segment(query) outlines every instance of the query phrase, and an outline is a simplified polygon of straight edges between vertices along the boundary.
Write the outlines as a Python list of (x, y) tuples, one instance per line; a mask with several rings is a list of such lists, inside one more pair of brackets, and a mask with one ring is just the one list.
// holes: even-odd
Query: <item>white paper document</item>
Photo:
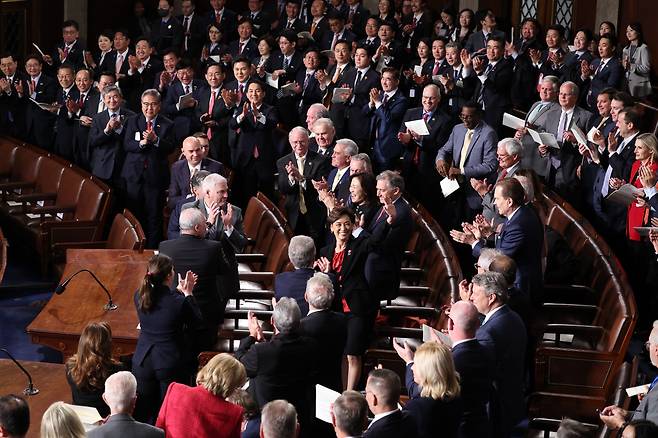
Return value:
[(513, 115), (508, 113), (504, 113), (503, 118), (503, 125), (511, 128), (517, 130), (517, 129), (521, 129), (525, 127), (525, 121), (522, 119)]
[(191, 91), (190, 93), (186, 94), (180, 96), (178, 100), (178, 107), (180, 108), (184, 108), (189, 102), (194, 101), (194, 98)]
[(79, 418), (82, 423), (88, 425), (94, 424), (103, 419), (98, 412), (97, 409), (92, 407), (67, 404), (76, 414)]
[[(574, 334), (560, 334), (560, 342), (565, 343), (572, 343), (574, 338)], [(544, 333), (543, 336), (543, 340), (548, 341), (553, 341), (553, 343), (556, 339), (556, 334), (554, 333)]]
[(571, 132), (573, 133), (577, 140), (578, 144), (582, 144), (587, 145), (587, 137), (584, 133), (579, 127), (574, 124), (571, 128)]
[(452, 179), (452, 180), (446, 177), (441, 180), (440, 185), (442, 192), (445, 197), (447, 197), (454, 192), (459, 189), (459, 184), (456, 179)]
[(316, 397), (315, 406), (315, 412), (316, 418), (331, 424), (331, 407), (334, 402), (341, 394), (335, 391), (318, 384), (316, 384), (316, 389), (315, 393)]
[(412, 131), (419, 135), (429, 135), (429, 130), (426, 123), (423, 119), (414, 120), (405, 122), (405, 125), (409, 131)]
[(45, 55), (44, 53), (36, 43), (32, 43), (32, 44), (36, 50), (40, 53), (43, 58)]
[(278, 79), (274, 79), (271, 73), (266, 73), (266, 83), (272, 87), (276, 89), (278, 89), (279, 88)]
[(351, 92), (351, 88), (336, 88), (333, 90), (332, 103), (344, 103), (348, 100), (347, 99)]
[(418, 65), (414, 66), (414, 74), (417, 76), (421, 76), (422, 74), (422, 67), (421, 65)]
[(539, 132), (532, 129), (528, 129), (528, 132), (531, 136), (534, 141), (538, 144), (542, 144), (555, 149), (561, 149), (554, 135), (550, 133), (543, 132)]
[(423, 338), (423, 342), (429, 342), (433, 340), (431, 334), (432, 332), (442, 341), (440, 342), (452, 348), (452, 341), (450, 337), (446, 334), (431, 327), (425, 324), (422, 324)]
[(301, 38), (306, 39), (312, 42), (316, 41), (315, 40), (311, 34), (310, 32), (304, 31), (303, 32), (299, 32), (297, 35), (298, 38), (303, 39)]
[(631, 397), (639, 395), (648, 393), (650, 385), (646, 384), (647, 385), (643, 385), (627, 388), (626, 389), (627, 396)]
[(281, 97), (288, 97), (292, 96), (296, 94), (295, 92), (296, 84), (295, 82), (291, 82), (291, 83), (284, 85), (280, 87)]
[(48, 103), (42, 103), (35, 100), (36, 99), (29, 98), (30, 102), (31, 101), (38, 106), (43, 110), (47, 111), (52, 112), (59, 109), (59, 104), (55, 103), (50, 104)]
[(643, 190), (636, 187), (630, 184), (626, 183), (619, 188), (608, 195), (605, 199), (610, 202), (616, 203), (622, 205), (627, 206), (636, 201), (636, 195), (643, 195)]
[(587, 134), (587, 139), (591, 142), (595, 142), (594, 139), (594, 135), (599, 134), (600, 132), (596, 127), (592, 127), (588, 133)]
[(217, 63), (221, 63), (220, 62), (221, 59), (219, 55), (212, 55), (208, 57), (210, 57), (210, 59), (211, 59)]

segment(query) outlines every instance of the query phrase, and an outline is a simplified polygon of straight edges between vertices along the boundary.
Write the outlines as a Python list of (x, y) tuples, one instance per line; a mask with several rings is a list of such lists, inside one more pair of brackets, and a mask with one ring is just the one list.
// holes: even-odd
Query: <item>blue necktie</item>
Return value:
[(652, 382), (649, 387), (649, 391), (651, 391), (651, 390), (658, 382), (658, 377), (656, 377)]

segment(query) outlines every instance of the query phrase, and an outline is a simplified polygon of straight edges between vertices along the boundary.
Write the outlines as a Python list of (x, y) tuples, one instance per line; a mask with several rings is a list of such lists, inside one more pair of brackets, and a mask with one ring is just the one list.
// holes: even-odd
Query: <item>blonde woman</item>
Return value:
[(244, 366), (230, 354), (222, 353), (213, 357), (199, 372), (196, 379), (197, 387), (191, 387), (173, 382), (169, 387), (158, 416), (156, 426), (164, 430), (167, 437), (173, 438), (182, 437), (240, 438), (243, 411), (241, 407), (226, 400), (232, 393), (246, 383), (246, 372)]
[(84, 438), (86, 435), (83, 425), (79, 418), (71, 408), (61, 401), (52, 404), (45, 412), (41, 421), (40, 438)]
[(413, 417), (417, 425), (419, 438), (436, 437), (436, 431), (440, 430), (442, 438), (457, 437), (458, 430), (462, 415), (462, 401), (460, 397), (460, 392), (459, 376), (456, 370), (450, 349), (445, 345), (434, 342), (429, 342), (421, 345), (416, 351), (411, 369), (413, 373), (413, 380), (407, 377), (407, 389), (411, 398), (404, 408)]

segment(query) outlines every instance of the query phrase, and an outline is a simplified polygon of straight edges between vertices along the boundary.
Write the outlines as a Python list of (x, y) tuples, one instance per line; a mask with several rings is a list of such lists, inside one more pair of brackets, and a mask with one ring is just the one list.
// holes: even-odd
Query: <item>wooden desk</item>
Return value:
[(112, 328), (113, 342), (113, 353), (116, 357), (134, 352), (139, 332), (137, 328), (138, 320), (133, 301), (134, 292), (139, 288), (145, 275), (147, 262), (153, 254), (153, 250), (141, 253), (131, 250), (68, 249), (67, 254), (67, 263), (62, 276), (62, 282), (79, 269), (88, 269), (93, 272), (109, 291), (118, 310), (107, 311), (102, 308), (107, 302), (107, 295), (88, 273), (82, 272), (70, 282), (62, 295), (54, 294), (47, 304), (27, 328), (33, 342), (51, 347), (62, 352), (65, 359), (76, 352), (79, 336), (89, 322), (107, 321)]
[(27, 436), (29, 438), (38, 438), (42, 416), (46, 409), (55, 401), (63, 401), (71, 404), (71, 392), (65, 376), (65, 366), (61, 364), (19, 361), (24, 368), (31, 374), (34, 385), (40, 392), (33, 396), (23, 396), (23, 391), (28, 385), (27, 377), (10, 359), (0, 359), (0, 395), (14, 394), (25, 398), (29, 404), (30, 414), (30, 426)]

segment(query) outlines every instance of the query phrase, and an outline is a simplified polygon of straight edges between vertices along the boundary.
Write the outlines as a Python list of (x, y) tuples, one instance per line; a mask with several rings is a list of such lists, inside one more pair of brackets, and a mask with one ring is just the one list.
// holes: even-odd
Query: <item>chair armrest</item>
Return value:
[(418, 328), (395, 327), (389, 326), (376, 326), (375, 331), (378, 335), (382, 336), (402, 338), (412, 338), (422, 340), (423, 336), (422, 329)]
[(548, 323), (569, 324), (590, 324), (594, 319), (599, 309), (596, 305), (584, 304), (556, 303), (544, 303), (542, 306), (542, 317), (546, 319)]
[(400, 287), (399, 292), (399, 296), (428, 296), (431, 294), (432, 290), (429, 286), (411, 286), (405, 285)]
[(245, 254), (241, 253), (237, 253), (236, 256), (237, 261), (243, 263), (265, 262), (267, 260), (267, 256), (265, 254), (253, 253), (249, 253)]
[(599, 294), (588, 286), (580, 285), (544, 285), (542, 292), (543, 299), (547, 302), (560, 303), (591, 304), (597, 304)]
[(58, 194), (54, 193), (31, 193), (27, 194), (21, 194), (11, 195), (9, 199), (22, 202), (34, 202), (44, 200), (56, 200)]
[(556, 333), (556, 346), (560, 344), (560, 334), (572, 334), (578, 337), (586, 338), (593, 347), (598, 341), (605, 331), (603, 327), (591, 325), (569, 324), (547, 324), (544, 330), (544, 333)]
[(26, 209), (26, 213), (35, 214), (49, 214), (66, 213), (70, 213), (75, 212), (76, 206), (54, 206), (41, 206), (29, 207)]
[(271, 299), (274, 295), (274, 291), (268, 290), (249, 290), (242, 289), (239, 290), (236, 299)]
[(35, 182), (19, 181), (9, 181), (11, 182), (6, 182), (0, 183), (0, 191), (5, 191), (17, 189), (30, 188), (35, 186)]
[(269, 310), (237, 309), (226, 309), (224, 317), (226, 319), (240, 319), (247, 320), (248, 318), (249, 312), (253, 312), (256, 317), (261, 320), (269, 321), (272, 316), (273, 311)]
[(272, 272), (239, 272), (238, 274), (240, 280), (252, 281), (257, 282), (269, 281), (273, 281), (275, 274)]
[(401, 275), (407, 277), (411, 276), (416, 277), (418, 277), (422, 275), (423, 271), (423, 269), (419, 267), (402, 267), (401, 270)]
[(416, 306), (385, 306), (380, 309), (380, 314), (390, 316), (415, 317), (419, 317), (431, 319), (438, 318), (442, 312), (438, 310), (433, 308), (428, 307)]

